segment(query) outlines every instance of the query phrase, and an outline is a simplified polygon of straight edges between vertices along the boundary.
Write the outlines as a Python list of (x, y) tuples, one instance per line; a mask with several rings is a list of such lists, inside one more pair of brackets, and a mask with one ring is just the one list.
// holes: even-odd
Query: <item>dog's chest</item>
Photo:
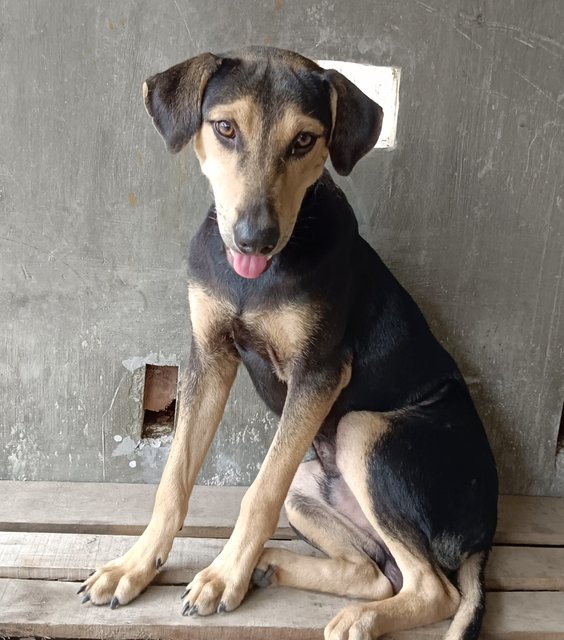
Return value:
[(271, 363), (273, 373), (282, 381), (286, 382), (289, 378), (296, 363), (306, 355), (315, 324), (315, 312), (310, 306), (302, 306), (295, 304), (288, 304), (272, 309), (259, 309), (245, 310), (241, 313), (233, 316), (231, 323), (233, 339), (244, 361), (246, 353), (251, 352), (259, 355), (263, 360), (267, 360)]
[(192, 330), (198, 342), (205, 348), (213, 350), (218, 342), (229, 336), (239, 352), (246, 367), (253, 368), (257, 363), (263, 367), (265, 362), (269, 363), (270, 372), (283, 382), (288, 380), (296, 363), (306, 356), (316, 329), (319, 316), (318, 310), (314, 304), (287, 303), (270, 306), (250, 306), (218, 296), (196, 283), (191, 283), (189, 290)]

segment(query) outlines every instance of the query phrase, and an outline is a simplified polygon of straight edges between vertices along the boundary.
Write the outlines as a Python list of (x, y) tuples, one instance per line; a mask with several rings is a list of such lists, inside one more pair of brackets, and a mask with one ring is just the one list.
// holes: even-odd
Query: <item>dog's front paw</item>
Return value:
[[(127, 604), (143, 591), (155, 577), (163, 563), (160, 556), (153, 553), (147, 553), (143, 546), (134, 545), (128, 552), (121, 557), (106, 564), (91, 574), (78, 590), (77, 594), (82, 594), (82, 603), (90, 602), (96, 605), (102, 605), (110, 603), (110, 607), (114, 609), (121, 605)], [(167, 557), (163, 553), (163, 558)]]
[(214, 613), (219, 613), (231, 611), (238, 607), (244, 598), (249, 588), (250, 576), (246, 577), (241, 571), (229, 569), (226, 565), (219, 563), (217, 558), (209, 567), (199, 572), (188, 586), (182, 596), (183, 600), (182, 615), (200, 615), (205, 616)]
[(368, 606), (362, 604), (349, 606), (340, 611), (326, 627), (324, 633), (324, 640), (375, 640), (380, 635), (377, 628), (376, 612)]

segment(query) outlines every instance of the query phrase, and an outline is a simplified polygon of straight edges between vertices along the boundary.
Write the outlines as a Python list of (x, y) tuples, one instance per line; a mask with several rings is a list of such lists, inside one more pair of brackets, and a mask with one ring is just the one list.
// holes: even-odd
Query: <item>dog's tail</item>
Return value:
[(485, 595), (484, 572), (489, 551), (481, 551), (473, 554), (464, 560), (458, 571), (457, 578), (458, 586), (461, 596), (461, 600), (444, 640), (478, 640), (482, 621), (485, 610)]

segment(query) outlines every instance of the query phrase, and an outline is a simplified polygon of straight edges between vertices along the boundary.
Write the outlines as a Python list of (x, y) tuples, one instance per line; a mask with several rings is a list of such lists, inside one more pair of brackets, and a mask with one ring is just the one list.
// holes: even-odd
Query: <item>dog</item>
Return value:
[[(383, 110), (336, 70), (325, 70), (299, 54), (272, 48), (252, 47), (221, 55), (201, 54), (148, 79), (144, 85), (145, 107), (170, 151), (176, 154), (192, 140), (202, 169), (212, 186), (214, 201), (189, 250), (189, 298), (192, 333), (189, 369), (180, 386), (176, 431), (148, 527), (127, 554), (97, 570), (80, 588), (84, 601), (116, 607), (130, 602), (150, 583), (167, 559), (175, 535), (183, 525), (192, 488), (223, 413), (239, 364), (243, 362), (260, 397), (281, 420), (260, 471), (245, 495), (233, 533), (218, 557), (194, 578), (183, 593), (183, 615), (229, 612), (239, 606), (251, 586), (283, 585), (363, 599), (343, 609), (325, 628), (325, 640), (362, 640), (454, 617), (446, 636), (448, 640), (478, 639), (484, 608), (484, 569), (496, 527), (497, 473), (487, 437), (458, 367), (432, 334), (419, 308), (360, 234), (354, 212), (324, 166), (329, 156), (336, 172), (347, 176), (358, 161), (374, 147), (381, 129)], [(263, 548), (275, 530), (283, 503), (295, 532), (327, 556), (306, 558), (282, 549)], [(313, 442), (315, 458), (302, 461)]]

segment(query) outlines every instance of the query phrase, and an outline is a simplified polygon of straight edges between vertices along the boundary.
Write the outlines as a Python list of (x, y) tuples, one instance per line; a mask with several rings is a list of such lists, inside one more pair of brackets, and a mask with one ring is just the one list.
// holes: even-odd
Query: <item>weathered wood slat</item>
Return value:
[[(156, 485), (113, 483), (81, 483), (0, 481), (0, 494), (10, 498), (0, 513), (0, 531), (30, 531), (132, 535), (140, 535), (149, 521), (156, 490)], [(218, 487), (196, 486), (193, 492), (184, 528), (179, 532), (178, 536), (226, 538), (230, 535), (237, 517), (241, 500), (246, 491), (246, 487)], [(274, 537), (286, 539), (295, 537), (283, 515)]]
[[(0, 531), (45, 531), (139, 535), (149, 520), (155, 492), (154, 485), (125, 484), (31, 482), (0, 481), (0, 494), (9, 497), (0, 513)], [(564, 545), (564, 498), (545, 498), (522, 496), (500, 496), (499, 519), (496, 543), (553, 546)], [(241, 499), (245, 491), (245, 487), (208, 487), (200, 486), (195, 488), (185, 526), (179, 535), (194, 537), (227, 537), (231, 531), (237, 516)], [(275, 537), (288, 539), (294, 536), (283, 513)]]
[[(266, 589), (253, 592), (243, 606), (232, 613), (201, 618), (181, 617), (176, 587), (152, 586), (133, 603), (113, 611), (106, 607), (81, 606), (79, 600), (74, 594), (76, 583), (0, 579), (0, 632), (7, 635), (44, 635), (61, 638), (104, 638), (108, 640), (156, 639), (165, 637), (171, 640), (209, 640), (220, 637), (224, 640), (264, 640), (271, 637), (280, 640), (321, 640), (323, 627), (340, 608), (352, 601), (346, 599), (285, 589)], [(489, 593), (487, 616), (484, 623), (483, 637), (488, 640), (564, 640), (564, 594), (551, 592), (521, 593)], [(424, 628), (393, 634), (393, 640), (434, 640), (443, 634), (449, 623), (443, 623)]]
[(501, 496), (499, 502), (498, 524), (496, 536), (496, 541), (502, 543), (540, 545), (546, 546), (553, 545), (564, 545), (564, 498), (525, 496)]
[[(110, 536), (83, 534), (56, 534), (48, 533), (0, 532), (0, 578), (33, 579), (75, 581), (83, 580), (92, 569), (124, 553), (135, 540), (129, 536)], [(486, 574), (487, 589), (515, 591), (539, 591), (564, 590), (564, 548), (494, 547)], [(164, 569), (155, 581), (160, 584), (179, 585), (189, 582), (197, 571), (207, 566), (217, 555), (225, 543), (223, 539), (189, 538), (177, 538)], [(303, 541), (271, 541), (268, 545), (282, 547), (307, 555), (321, 555)]]
[[(129, 549), (136, 538), (131, 536), (109, 536), (94, 534), (68, 534), (12, 532), (0, 532), (0, 578), (8, 578), (44, 580), (80, 581), (85, 579), (93, 569), (121, 555)], [(192, 538), (176, 538), (165, 566), (154, 582), (161, 584), (183, 585), (192, 579), (196, 572), (208, 566), (225, 545), (226, 539)], [(305, 542), (297, 540), (291, 541), (269, 541), (269, 546), (281, 547), (300, 553), (310, 555), (322, 555)]]
[(492, 551), (486, 570), (486, 587), (490, 590), (519, 591), (564, 591), (564, 548), (558, 548), (495, 546)]

